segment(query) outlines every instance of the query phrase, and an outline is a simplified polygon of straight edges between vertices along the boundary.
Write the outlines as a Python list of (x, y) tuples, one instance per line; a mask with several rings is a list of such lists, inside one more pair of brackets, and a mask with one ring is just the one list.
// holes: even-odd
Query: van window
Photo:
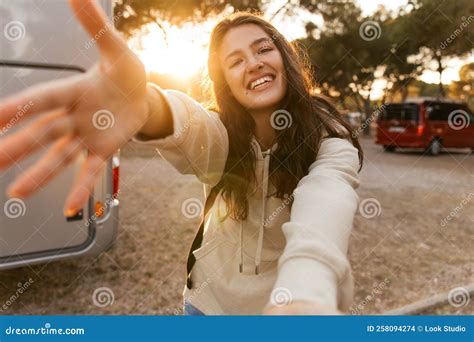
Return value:
[(387, 120), (410, 121), (418, 121), (419, 117), (418, 108), (418, 104), (403, 103), (405, 104), (390, 104), (386, 105), (384, 110), (381, 114), (380, 120)]
[(456, 110), (465, 111), (469, 116), (470, 112), (467, 106), (462, 104), (448, 103), (438, 103), (432, 102), (427, 104), (427, 111), (428, 119), (434, 121), (448, 121), (449, 114)]

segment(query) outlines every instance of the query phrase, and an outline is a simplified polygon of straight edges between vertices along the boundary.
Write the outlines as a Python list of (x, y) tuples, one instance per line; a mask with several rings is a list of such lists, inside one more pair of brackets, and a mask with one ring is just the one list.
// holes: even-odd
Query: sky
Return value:
[[(139, 39), (135, 38), (128, 43), (137, 53), (144, 63), (148, 71), (152, 71), (160, 73), (170, 73), (180, 78), (185, 79), (206, 65), (207, 57), (207, 46), (210, 33), (216, 21), (210, 20), (197, 27), (190, 24), (180, 28), (166, 26), (168, 41), (164, 40), (162, 32), (154, 25), (149, 26), (150, 32)], [(290, 40), (305, 36), (304, 23), (311, 20), (318, 24), (323, 20), (319, 17), (300, 11), (298, 21), (293, 17), (277, 16), (273, 22), (277, 29), (281, 32)], [(364, 15), (369, 16), (376, 10), (378, 6), (383, 5), (390, 10), (395, 10), (407, 4), (408, 0), (355, 0), (359, 3)], [(457, 58), (447, 61), (447, 69), (443, 72), (442, 83), (447, 84), (459, 79), (458, 74), (460, 68), (464, 63), (474, 62), (474, 56), (472, 55), (462, 60)], [(419, 77), (426, 83), (437, 83), (440, 75), (436, 72), (427, 70)], [(376, 99), (381, 97), (385, 81), (377, 81), (371, 96)], [(268, 9), (268, 13), (273, 13), (288, 0), (273, 0)]]
[(384, 0), (386, 1), (378, 0), (356, 0), (362, 10), (363, 14), (368, 16), (369, 15), (375, 12), (378, 6), (383, 5), (388, 9), (391, 10), (396, 10), (402, 6), (406, 5), (408, 1), (409, 0)]

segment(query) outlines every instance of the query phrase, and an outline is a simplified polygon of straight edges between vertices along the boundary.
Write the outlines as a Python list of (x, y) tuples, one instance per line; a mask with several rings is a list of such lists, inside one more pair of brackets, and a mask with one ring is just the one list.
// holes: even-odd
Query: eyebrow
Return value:
[[(270, 42), (271, 40), (271, 39), (267, 37), (263, 37), (255, 40), (250, 44), (250, 47), (253, 47), (265, 41)], [(227, 60), (231, 57), (241, 52), (243, 50), (239, 49), (238, 49), (233, 51), (226, 56), (224, 60), (226, 61)]]

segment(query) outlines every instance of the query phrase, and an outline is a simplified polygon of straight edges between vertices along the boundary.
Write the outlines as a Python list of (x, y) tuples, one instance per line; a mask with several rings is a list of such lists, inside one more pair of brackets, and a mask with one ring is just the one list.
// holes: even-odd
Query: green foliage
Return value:
[(471, 109), (474, 110), (474, 63), (470, 63), (462, 66), (459, 72), (460, 81), (454, 81), (450, 86), (450, 92), (451, 96), (462, 100), (467, 101)]
[[(367, 109), (368, 96), (377, 72), (383, 69), (383, 75), (387, 83), (387, 91), (400, 92), (404, 99), (407, 95), (409, 86), (425, 69), (433, 67), (433, 61), (437, 71), (441, 74), (445, 67), (444, 59), (456, 56), (462, 56), (472, 51), (473, 34), (474, 18), (474, 2), (467, 0), (453, 1), (419, 0), (395, 14), (389, 13), (382, 7), (371, 18), (363, 18), (354, 3), (342, 2), (327, 4), (308, 5), (309, 10), (317, 9), (323, 14), (325, 21), (324, 27), (319, 28), (315, 25), (306, 25), (308, 37), (299, 41), (307, 49), (315, 72), (315, 76), (324, 92), (331, 95), (337, 94), (342, 104), (348, 96), (355, 102), (359, 110)], [(377, 34), (373, 37), (363, 37), (364, 33), (363, 27), (369, 22), (373, 23), (372, 28)], [(444, 95), (444, 89), (440, 82), (437, 95)], [(425, 87), (426, 92), (433, 96), (432, 87)], [(300, 1), (304, 3), (314, 3), (311, 1)]]
[(441, 75), (445, 68), (444, 59), (454, 56), (462, 56), (472, 51), (474, 38), (474, 31), (471, 26), (474, 22), (474, 2), (470, 0), (449, 0), (445, 1), (429, 0), (417, 0), (414, 4), (412, 11), (403, 15), (398, 18), (399, 25), (406, 36), (411, 40), (414, 47), (417, 47), (425, 68), (432, 68), (433, 60), (436, 66), (436, 70), (440, 73), (439, 95), (444, 96), (445, 92), (441, 82)]
[(241, 10), (255, 10), (257, 11), (261, 9), (261, 0), (177, 0), (118, 0), (115, 5), (114, 10), (116, 20), (115, 25), (119, 31), (129, 36), (146, 24), (154, 23), (161, 27), (164, 21), (174, 24), (179, 24), (189, 21), (197, 22), (201, 21), (209, 16), (216, 15), (226, 10), (234, 11)]
[(314, 77), (324, 93), (330, 96), (338, 96), (342, 106), (347, 98), (352, 99), (359, 111), (368, 113), (370, 109), (370, 94), (379, 69), (385, 65), (390, 55), (391, 44), (387, 33), (386, 18), (390, 15), (382, 8), (370, 18), (362, 17), (360, 9), (353, 3), (340, 3), (335, 6), (329, 6), (324, 9), (325, 22), (324, 27), (319, 29), (313, 25), (313, 30), (308, 31), (308, 37), (299, 41), (306, 49), (311, 60), (314, 71)]

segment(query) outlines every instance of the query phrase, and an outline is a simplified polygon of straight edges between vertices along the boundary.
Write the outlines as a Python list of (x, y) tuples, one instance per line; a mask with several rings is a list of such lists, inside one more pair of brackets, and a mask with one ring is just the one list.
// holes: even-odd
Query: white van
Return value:
[[(67, 219), (63, 214), (63, 205), (70, 186), (79, 167), (79, 161), (73, 165), (44, 188), (25, 200), (5, 197), (6, 186), (44, 153), (44, 149), (5, 171), (0, 171), (0, 270), (85, 255), (97, 255), (109, 247), (115, 239), (118, 227), (118, 171), (119, 164), (118, 153), (110, 160), (87, 205), (77, 216)], [(66, 77), (85, 71), (98, 59), (98, 53), (94, 43), (77, 22), (66, 0), (0, 0), (0, 99), (8, 95), (39, 82)], [(0, 127), (0, 139), (16, 130), (18, 125), (11, 122), (4, 127)], [(100, 4), (112, 18), (112, 0), (100, 0)], [(18, 117), (29, 108), (18, 108)]]

